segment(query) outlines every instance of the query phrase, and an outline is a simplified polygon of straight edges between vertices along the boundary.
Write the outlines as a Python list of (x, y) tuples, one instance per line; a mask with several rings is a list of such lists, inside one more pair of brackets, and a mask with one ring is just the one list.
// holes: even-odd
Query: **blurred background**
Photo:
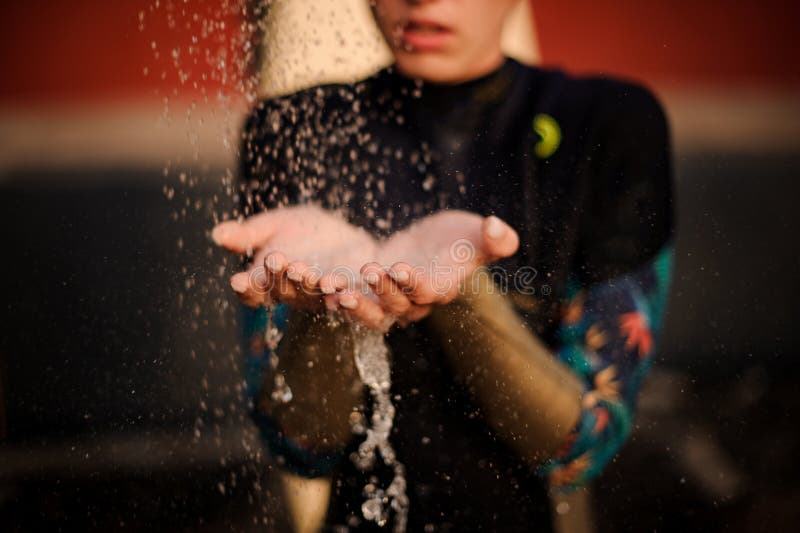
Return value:
[[(34, 0), (0, 5), (0, 230), (2, 234), (0, 365), (0, 528), (4, 531), (57, 530), (286, 530), (286, 519), (266, 461), (241, 406), (235, 306), (227, 291), (227, 259), (211, 247), (207, 231), (230, 206), (231, 184), (235, 177), (236, 135), (244, 113), (255, 99), (334, 79), (356, 79), (388, 60), (361, 0), (288, 0), (258, 3), (239, 0), (105, 2), (97, 0)], [(797, 2), (743, 2), (523, 0), (507, 25), (506, 49), (525, 61), (581, 73), (601, 73), (635, 79), (653, 88), (667, 109), (673, 132), (678, 222), (676, 277), (661, 354), (644, 391), (632, 440), (592, 488), (592, 513), (597, 531), (688, 530), (753, 531), (787, 529), (800, 520), (800, 435), (796, 432), (799, 329), (794, 323), (800, 258), (797, 242), (800, 156), (800, 64), (796, 57)]]

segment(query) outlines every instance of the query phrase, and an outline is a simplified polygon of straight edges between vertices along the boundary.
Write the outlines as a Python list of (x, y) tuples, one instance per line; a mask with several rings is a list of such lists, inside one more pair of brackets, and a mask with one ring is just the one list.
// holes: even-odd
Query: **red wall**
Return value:
[[(215, 95), (219, 88), (235, 89), (240, 80), (236, 63), (242, 17), (237, 0), (193, 0), (186, 4), (179, 0), (114, 1), (104, 0), (30, 0), (23, 2), (3, 2), (0, 11), (0, 73), (0, 105), (11, 106), (74, 102), (161, 98), (166, 95), (197, 99), (206, 94)], [(800, 2), (758, 1), (722, 2), (589, 0), (532, 0), (543, 57), (546, 64), (561, 64), (573, 70), (625, 74), (657, 85), (740, 84), (782, 87), (800, 87), (800, 61), (792, 56), (796, 24), (800, 17)], [(181, 47), (181, 64), (191, 77), (181, 86), (170, 52), (174, 47)], [(217, 25), (203, 38), (203, 20), (225, 21), (225, 29)], [(188, 55), (193, 36), (198, 37), (200, 54)], [(209, 66), (224, 55), (228, 65), (224, 70)], [(139, 12), (144, 14), (143, 29), (139, 30)], [(159, 58), (155, 58), (151, 42), (155, 41)], [(213, 58), (203, 55), (208, 48)]]
[(724, 1), (582, 0), (532, 0), (542, 56), (546, 64), (560, 64), (578, 72), (602, 72), (626, 75), (664, 86), (739, 84), (776, 87), (800, 87), (800, 61), (797, 56), (797, 26), (800, 19), (800, 2), (767, 0)]
[[(141, 1), (119, 0), (28, 0), (23, 2), (3, 2), (0, 11), (0, 46), (3, 51), (0, 68), (3, 75), (0, 84), (0, 103), (36, 104), (57, 101), (86, 101), (157, 98), (177, 92), (180, 97), (202, 97), (204, 92), (213, 95), (222, 87), (233, 88), (240, 79), (236, 62), (230, 59), (240, 47), (242, 17), (236, 0), (192, 0), (186, 4), (180, 0)], [(180, 82), (171, 52), (177, 47), (181, 49), (180, 63), (190, 77), (184, 84)], [(197, 38), (197, 54), (188, 54), (193, 36)], [(222, 56), (229, 66), (224, 69), (214, 67)], [(215, 21), (213, 29), (203, 21)], [(222, 73), (229, 75), (227, 80), (222, 80)]]

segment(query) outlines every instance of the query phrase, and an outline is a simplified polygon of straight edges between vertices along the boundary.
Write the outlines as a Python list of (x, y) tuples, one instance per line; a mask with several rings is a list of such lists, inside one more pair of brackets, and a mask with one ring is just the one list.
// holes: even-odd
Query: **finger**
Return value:
[(305, 288), (303, 285), (303, 274), (309, 268), (303, 261), (289, 262), (285, 270), (285, 276), (288, 282), (292, 283), (297, 290), (298, 293), (305, 293)]
[(248, 232), (244, 228), (244, 224), (237, 221), (229, 220), (221, 223), (214, 227), (211, 233), (211, 237), (214, 243), (230, 251), (237, 253), (245, 253), (253, 248), (251, 245)]
[(318, 267), (310, 266), (301, 261), (290, 262), (286, 269), (286, 275), (288, 279), (296, 283), (299, 292), (303, 293), (303, 297), (312, 296), (316, 297), (320, 296), (319, 283), (321, 276), (321, 272)]
[(288, 262), (284, 254), (276, 251), (268, 254), (264, 260), (264, 264), (270, 284), (270, 293), (273, 300), (287, 303), (291, 303), (295, 301), (297, 297), (296, 283), (292, 281), (287, 277), (286, 270), (288, 266)]
[(339, 306), (337, 300), (337, 296), (334, 292), (333, 294), (325, 294), (323, 297), (323, 301), (326, 308), (330, 311), (335, 311), (339, 310)]
[(289, 284), (284, 272), (289, 263), (281, 252), (270, 252), (264, 258), (264, 265), (263, 267), (266, 278), (266, 284), (271, 300), (277, 302), (283, 302), (287, 300), (286, 289), (288, 285), (294, 286), (294, 283)]
[(231, 277), (230, 282), (232, 288), (242, 303), (249, 307), (258, 308), (264, 301), (265, 291), (263, 283), (264, 277), (262, 272), (259, 281), (256, 269), (246, 272), (239, 272)]
[(356, 286), (355, 277), (349, 269), (336, 269), (323, 275), (322, 275), (319, 281), (319, 286), (323, 294), (332, 294), (338, 291), (342, 291), (346, 289), (352, 289)]
[(320, 293), (319, 284), (323, 274), (322, 269), (318, 266), (314, 265), (307, 268), (303, 273), (303, 281), (302, 279), (303, 286), (310, 290), (316, 291), (314, 293)]
[(389, 276), (393, 279), (403, 294), (407, 296), (411, 302), (420, 305), (424, 305), (436, 302), (440, 299), (441, 295), (437, 291), (428, 275), (420, 268), (414, 268), (406, 263), (400, 262), (394, 264), (387, 272)]
[(433, 272), (431, 278), (426, 281), (432, 289), (435, 300), (428, 302), (420, 300), (416, 302), (419, 304), (424, 304), (433, 303), (441, 305), (447, 304), (458, 296), (459, 290), (466, 277), (466, 270), (462, 268), (456, 267), (453, 271)]
[(378, 298), (379, 303), (386, 313), (395, 316), (402, 316), (412, 305), (408, 297), (398, 286), (386, 270), (379, 264), (372, 262), (367, 264), (362, 267), (361, 272), (363, 280), (369, 285), (372, 291)]
[(403, 327), (405, 327), (411, 323), (421, 320), (427, 316), (433, 310), (433, 305), (413, 305), (404, 316), (398, 319), (398, 323)]
[(246, 222), (242, 223), (235, 221), (224, 221), (212, 229), (211, 237), (215, 244), (235, 253), (251, 253), (260, 243), (255, 237), (250, 226)]
[(271, 212), (263, 212), (248, 218), (242, 222), (231, 220), (222, 222), (213, 228), (211, 235), (213, 241), (218, 245), (230, 251), (237, 253), (250, 253), (269, 239), (275, 231), (275, 218)]
[(519, 237), (516, 231), (503, 221), (495, 216), (490, 216), (484, 219), (482, 226), (482, 233), (484, 250), (489, 260), (508, 257), (514, 254), (517, 250), (519, 246)]
[(311, 310), (319, 310), (324, 302), (322, 293), (319, 287), (319, 280), (321, 276), (321, 268), (314, 266), (309, 266), (303, 262), (291, 262), (287, 267), (285, 271), (285, 283), (294, 285), (294, 294), (289, 293), (285, 294), (284, 298), (295, 298), (291, 301), (291, 305), (302, 309)]
[(393, 321), (383, 310), (380, 305), (364, 295), (353, 291), (337, 292), (337, 302), (339, 306), (347, 311), (350, 317), (364, 324), (368, 327), (374, 329), (378, 329), (383, 331), (387, 330)]

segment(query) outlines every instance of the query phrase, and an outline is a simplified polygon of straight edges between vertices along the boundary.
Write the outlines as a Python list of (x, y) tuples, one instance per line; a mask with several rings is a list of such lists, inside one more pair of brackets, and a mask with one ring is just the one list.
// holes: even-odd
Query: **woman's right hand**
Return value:
[(231, 286), (244, 304), (255, 307), (276, 302), (284, 302), (294, 307), (309, 310), (320, 310), (325, 303), (330, 309), (337, 308), (333, 296), (336, 291), (353, 285), (360, 266), (376, 257), (377, 244), (365, 230), (356, 227), (329, 211), (310, 205), (273, 209), (250, 217), (243, 222), (223, 221), (212, 230), (212, 238), (216, 244), (234, 253), (253, 255), (253, 261), (247, 271), (237, 273), (231, 279)]
[(422, 218), (382, 243), (380, 249), (381, 256), (372, 262), (364, 264), (361, 270), (362, 276), (371, 289), (371, 294), (355, 290), (345, 290), (336, 294), (335, 301), (347, 310), (350, 317), (372, 328), (384, 329), (396, 320), (402, 325), (420, 320), (429, 314), (435, 305), (446, 305), (458, 296), (464, 283), (477, 268), (514, 254), (519, 246), (519, 237), (515, 230), (495, 216), (485, 217), (467, 211), (444, 210)]

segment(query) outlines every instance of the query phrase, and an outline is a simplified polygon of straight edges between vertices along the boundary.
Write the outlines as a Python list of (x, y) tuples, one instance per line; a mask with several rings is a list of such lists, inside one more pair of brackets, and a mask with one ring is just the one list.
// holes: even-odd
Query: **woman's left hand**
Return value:
[(516, 231), (494, 215), (485, 218), (473, 213), (452, 210), (440, 212), (426, 217), (397, 233), (380, 245), (378, 261), (365, 264), (361, 269), (361, 277), (370, 291), (360, 291), (353, 287), (336, 293), (335, 302), (354, 319), (372, 328), (387, 330), (395, 321), (403, 325), (420, 320), (429, 314), (433, 306), (447, 304), (457, 296), (464, 280), (478, 268), (514, 254), (520, 244)]

